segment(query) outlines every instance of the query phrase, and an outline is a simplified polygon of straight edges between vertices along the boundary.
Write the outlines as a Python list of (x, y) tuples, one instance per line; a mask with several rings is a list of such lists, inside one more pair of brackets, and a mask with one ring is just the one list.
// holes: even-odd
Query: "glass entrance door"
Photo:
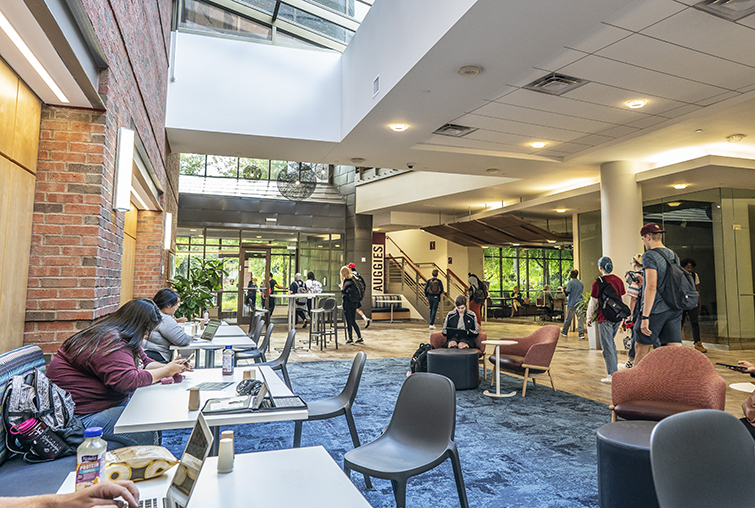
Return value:
[(256, 248), (252, 249), (242, 249), (244, 262), (240, 264), (239, 282), (240, 280), (238, 297), (239, 301), (237, 317), (238, 323), (250, 324), (253, 313), (253, 309), (260, 308), (268, 308), (267, 301), (261, 297), (263, 289), (267, 287), (267, 274), (270, 273), (270, 266), (271, 260), (269, 248)]

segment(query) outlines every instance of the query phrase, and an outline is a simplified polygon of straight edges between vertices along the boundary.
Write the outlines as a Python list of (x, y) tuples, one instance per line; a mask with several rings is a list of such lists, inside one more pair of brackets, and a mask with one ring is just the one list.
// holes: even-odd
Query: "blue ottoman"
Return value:
[(479, 350), (475, 348), (473, 349), (451, 349), (441, 348), (428, 351), (427, 356), (427, 366), (428, 372), (442, 375), (448, 377), (454, 384), (457, 390), (476, 389), (479, 384), (479, 373), (478, 366)]

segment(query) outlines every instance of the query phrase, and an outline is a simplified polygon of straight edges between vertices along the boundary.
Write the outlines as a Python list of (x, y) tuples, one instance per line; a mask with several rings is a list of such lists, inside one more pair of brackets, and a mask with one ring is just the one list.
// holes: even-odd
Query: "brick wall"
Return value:
[[(120, 278), (123, 243), (124, 213), (112, 210), (115, 153), (118, 128), (134, 127), (166, 192), (160, 204), (176, 218), (177, 191), (165, 171), (169, 156), (164, 131), (168, 68), (169, 31), (171, 4), (170, 0), (123, 2), (84, 0), (84, 5), (110, 66), (100, 74), (99, 91), (106, 105), (105, 111), (44, 106), (42, 113), (37, 180), (32, 232), (24, 342), (39, 344), (46, 353), (54, 352), (61, 342), (96, 319), (117, 310), (120, 296)], [(151, 296), (164, 285), (167, 273), (167, 257), (163, 249), (163, 212), (141, 211), (138, 218), (135, 296)], [(174, 163), (171, 167), (177, 176), (178, 167)]]

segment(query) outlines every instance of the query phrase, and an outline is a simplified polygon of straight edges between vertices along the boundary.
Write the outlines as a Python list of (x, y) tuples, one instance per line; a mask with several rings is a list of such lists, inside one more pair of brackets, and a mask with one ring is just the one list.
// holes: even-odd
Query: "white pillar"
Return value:
[[(574, 269), (577, 269), (581, 275), (582, 271), (579, 262), (579, 243), (580, 239), (579, 230), (578, 214), (573, 212), (572, 217), (573, 243), (573, 263)], [(580, 281), (582, 278), (580, 275)]]
[(608, 256), (612, 259), (614, 266), (614, 273), (622, 279), (625, 272), (630, 269), (630, 262), (634, 254), (643, 252), (643, 246), (640, 234), (640, 230), (643, 224), (642, 213), (642, 199), (641, 186), (636, 180), (636, 174), (639, 169), (639, 163), (632, 161), (615, 161), (602, 164), (600, 168), (601, 192), (601, 226), (603, 255)]

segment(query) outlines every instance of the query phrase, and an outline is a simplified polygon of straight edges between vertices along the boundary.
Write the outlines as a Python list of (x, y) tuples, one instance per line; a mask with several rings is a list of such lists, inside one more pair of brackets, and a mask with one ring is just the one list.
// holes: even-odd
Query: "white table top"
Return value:
[[(293, 395), (281, 379), (267, 366), (251, 367), (236, 367), (233, 376), (222, 376), (222, 369), (200, 369), (184, 374), (184, 382), (177, 384), (163, 385), (159, 383), (137, 389), (134, 393), (113, 429), (117, 433), (122, 433), (176, 429), (193, 427), (200, 410), (188, 411), (189, 389), (203, 382), (217, 382), (232, 381), (233, 384), (221, 391), (200, 391), (200, 409), (209, 398), (231, 397), (236, 395), (235, 387), (243, 378), (244, 370), (261, 368), (273, 397)], [(219, 415), (205, 415), (208, 425), (212, 426), (290, 420), (305, 420), (308, 416), (307, 409), (300, 410), (255, 412)]]
[(743, 382), (739, 383), (734, 383), (728, 386), (732, 389), (743, 392), (748, 393), (752, 393), (755, 389), (755, 384), (748, 382)]
[[(343, 473), (341, 469), (322, 446), (242, 454), (236, 454), (233, 472), (225, 474), (217, 473), (217, 457), (207, 458), (187, 508), (221, 507), (226, 508), (286, 508), (295, 507), (320, 508), (370, 508), (369, 503)], [(174, 469), (156, 479), (138, 483), (141, 498), (159, 497), (166, 494)], [(74, 487), (74, 473), (70, 473), (58, 492), (63, 493), (72, 492)]]
[(498, 345), (513, 345), (518, 343), (519, 342), (515, 340), (501, 339), (490, 339), (488, 340), (482, 341), (483, 344)]
[[(246, 333), (239, 327), (235, 325), (221, 325), (218, 329), (212, 341), (194, 340), (189, 344), (185, 346), (179, 346), (171, 345), (169, 349), (222, 349), (229, 345), (240, 348), (248, 348), (256, 346), (254, 341), (248, 337)], [(191, 331), (189, 326), (188, 334)]]

